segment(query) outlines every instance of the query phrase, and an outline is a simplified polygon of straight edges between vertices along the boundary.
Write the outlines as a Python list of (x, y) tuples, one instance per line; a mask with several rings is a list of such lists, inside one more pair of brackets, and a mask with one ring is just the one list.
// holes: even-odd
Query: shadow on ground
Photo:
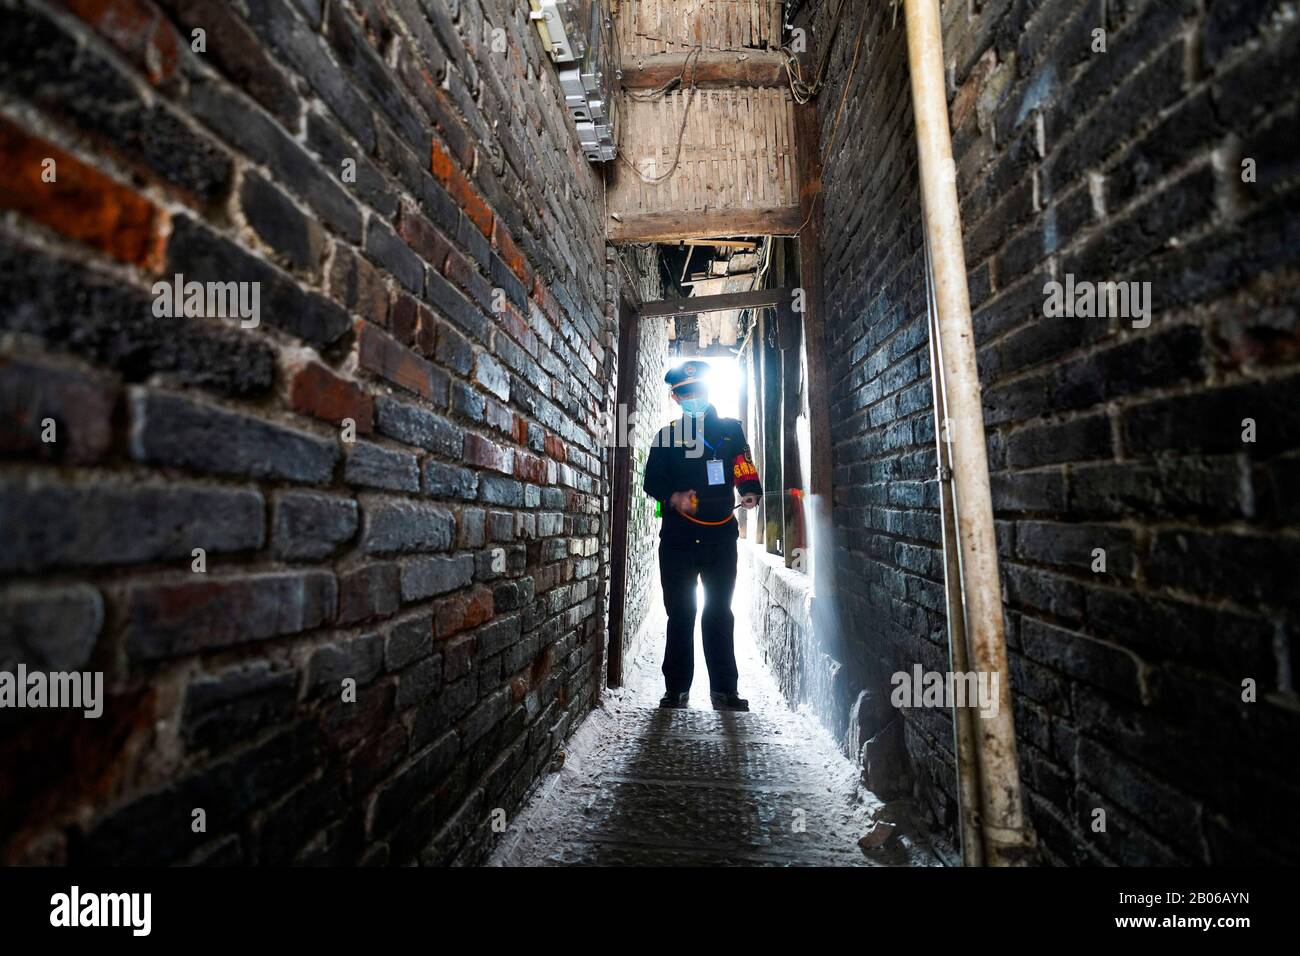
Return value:
[(562, 768), (545, 776), (524, 809), (501, 836), (489, 864), (501, 866), (552, 865), (809, 865), (813, 866), (932, 865), (937, 861), (921, 842), (906, 833), (886, 850), (864, 851), (857, 846), (883, 805), (860, 786), (858, 772), (812, 715), (791, 710), (761, 662), (745, 616), (747, 576), (743, 568), (734, 601), (740, 693), (750, 699), (751, 713), (712, 712), (697, 631), (697, 673), (689, 710), (659, 710), (664, 616), (658, 597), (637, 641), (639, 649), (626, 668), (624, 688), (611, 690), (569, 741)]

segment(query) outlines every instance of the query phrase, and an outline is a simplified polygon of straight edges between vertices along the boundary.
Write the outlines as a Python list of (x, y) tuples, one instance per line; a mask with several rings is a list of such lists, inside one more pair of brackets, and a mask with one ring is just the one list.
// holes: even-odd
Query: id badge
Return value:
[(715, 459), (707, 461), (707, 472), (709, 485), (720, 485), (725, 483), (725, 477), (723, 461)]

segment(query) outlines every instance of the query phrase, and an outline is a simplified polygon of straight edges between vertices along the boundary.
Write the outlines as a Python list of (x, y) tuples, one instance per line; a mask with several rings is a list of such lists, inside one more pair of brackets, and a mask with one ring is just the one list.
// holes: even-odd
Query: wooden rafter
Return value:
[(747, 308), (774, 307), (792, 301), (793, 289), (777, 288), (687, 298), (643, 303), (637, 314), (639, 318), (696, 315), (702, 313)]

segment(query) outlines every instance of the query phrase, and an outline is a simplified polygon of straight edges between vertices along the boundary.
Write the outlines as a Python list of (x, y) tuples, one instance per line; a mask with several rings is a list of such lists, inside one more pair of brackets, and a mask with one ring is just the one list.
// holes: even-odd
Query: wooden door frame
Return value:
[(629, 521), (633, 490), (631, 435), (623, 435), (623, 426), (635, 418), (639, 330), (635, 306), (624, 296), (619, 296), (619, 331), (617, 382), (613, 423), (614, 437), (611, 498), (610, 581), (608, 624), (609, 639), (607, 677), (609, 687), (620, 687), (623, 683), (623, 658)]

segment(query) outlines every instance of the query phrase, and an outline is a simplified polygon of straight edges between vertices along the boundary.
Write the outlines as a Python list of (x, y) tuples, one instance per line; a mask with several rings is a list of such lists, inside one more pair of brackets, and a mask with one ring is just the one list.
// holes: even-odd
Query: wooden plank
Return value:
[(784, 400), (782, 404), (783, 462), (783, 479), (786, 493), (782, 495), (785, 533), (783, 552), (787, 568), (793, 566), (798, 558), (797, 550), (805, 547), (805, 533), (802, 497), (790, 494), (790, 488), (803, 490), (801, 461), (797, 422), (803, 411), (802, 329), (799, 315), (786, 305), (777, 309), (778, 335)]
[(758, 243), (751, 241), (716, 239), (683, 239), (680, 244), (691, 246), (709, 246), (713, 247), (739, 249), (753, 251), (758, 248)]
[(763, 364), (763, 382), (762, 403), (764, 423), (764, 463), (762, 473), (762, 481), (765, 492), (766, 551), (770, 554), (778, 553), (778, 547), (786, 549), (783, 500), (785, 496), (782, 462), (783, 441), (781, 352), (776, 343), (775, 316), (765, 311), (760, 316), (762, 335), (760, 356)]
[[(795, 145), (798, 151), (797, 169), (801, 215), (804, 221), (799, 232), (799, 282), (805, 293), (803, 320), (807, 364), (805, 385), (808, 402), (810, 441), (810, 474), (805, 477), (805, 492), (816, 497), (821, 516), (829, 516), (832, 488), (833, 458), (828, 404), (823, 398), (832, 392), (828, 374), (831, 364), (827, 351), (823, 294), (823, 270), (819, 237), (822, 218), (820, 130), (816, 102), (796, 107), (793, 117)], [(834, 592), (834, 582), (828, 556), (814, 563), (817, 579), (814, 583), (816, 593), (826, 596)]]
[(607, 225), (607, 239), (615, 243), (638, 242), (672, 242), (687, 238), (730, 237), (740, 235), (794, 235), (803, 221), (798, 206), (787, 206), (767, 209), (729, 209), (700, 211), (621, 214), (619, 219), (609, 218)]
[[(608, 614), (609, 640), (607, 672), (609, 687), (622, 687), (623, 669), (624, 629), (628, 522), (633, 493), (632, 451), (627, 442), (617, 440), (613, 449), (610, 591)], [(626, 421), (633, 421), (636, 408), (637, 358), (640, 331), (627, 299), (620, 299), (619, 318), (620, 327), (615, 416), (615, 423), (620, 422), (619, 406), (627, 406)]]
[(705, 89), (743, 87), (765, 88), (785, 86), (787, 82), (783, 55), (766, 52), (741, 53), (725, 52), (707, 52), (691, 58), (688, 53), (659, 53), (626, 58), (621, 65), (623, 73), (622, 84), (625, 89), (657, 89), (685, 74), (684, 85), (689, 85), (693, 70), (687, 69), (689, 59), (695, 60), (693, 68), (697, 86)]
[(780, 305), (792, 301), (793, 290), (782, 288), (737, 292), (643, 303), (637, 314), (639, 318), (693, 315), (709, 312)]
[(671, 52), (682, 54), (698, 46), (707, 52), (738, 51), (776, 51), (780, 44), (781, 18), (780, 0), (637, 0), (636, 4), (621, 4), (614, 15), (620, 50), (625, 58)]

